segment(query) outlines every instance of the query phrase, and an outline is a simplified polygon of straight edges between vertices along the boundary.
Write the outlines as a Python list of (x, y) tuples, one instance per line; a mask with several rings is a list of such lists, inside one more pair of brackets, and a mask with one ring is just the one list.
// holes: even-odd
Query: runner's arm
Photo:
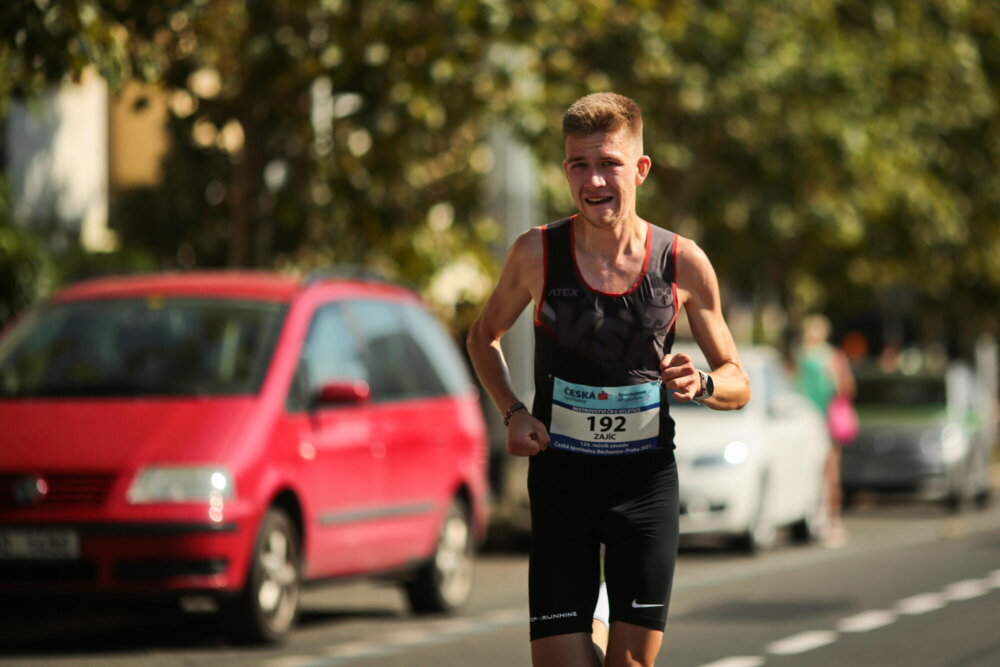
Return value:
[[(471, 328), (467, 338), (467, 346), (473, 366), (483, 386), (501, 415), (520, 400), (514, 390), (499, 341), (513, 325), (524, 310), (541, 291), (543, 279), (543, 258), (541, 229), (532, 229), (520, 236), (509, 252), (497, 284)], [(548, 445), (548, 435), (544, 426), (526, 409), (513, 413), (507, 431), (507, 450), (514, 455), (532, 455)]]
[[(749, 400), (751, 393), (749, 380), (742, 366), (735, 342), (722, 314), (720, 292), (716, 274), (705, 252), (692, 241), (678, 236), (677, 278), (678, 296), (685, 309), (694, 339), (701, 349), (710, 367), (707, 371), (711, 375), (714, 386), (713, 396), (702, 402), (713, 409), (725, 410), (742, 408)], [(702, 390), (701, 379), (690, 358), (682, 354), (666, 355), (661, 365), (661, 378), (679, 401), (689, 401)]]

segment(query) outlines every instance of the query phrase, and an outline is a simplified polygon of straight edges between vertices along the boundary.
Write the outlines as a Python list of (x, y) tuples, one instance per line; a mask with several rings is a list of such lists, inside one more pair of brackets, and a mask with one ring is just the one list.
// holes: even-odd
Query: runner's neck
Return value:
[(598, 290), (616, 293), (627, 291), (638, 279), (645, 265), (649, 228), (648, 223), (636, 217), (631, 225), (604, 229), (594, 227), (578, 217), (573, 222), (573, 252), (579, 270), (588, 284)]

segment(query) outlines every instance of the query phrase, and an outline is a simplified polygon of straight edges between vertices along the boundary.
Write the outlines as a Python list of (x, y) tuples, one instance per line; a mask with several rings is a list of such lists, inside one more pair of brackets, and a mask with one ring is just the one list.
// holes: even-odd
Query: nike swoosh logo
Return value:
[(663, 607), (665, 604), (640, 604), (634, 599), (631, 604), (633, 608), (644, 608)]

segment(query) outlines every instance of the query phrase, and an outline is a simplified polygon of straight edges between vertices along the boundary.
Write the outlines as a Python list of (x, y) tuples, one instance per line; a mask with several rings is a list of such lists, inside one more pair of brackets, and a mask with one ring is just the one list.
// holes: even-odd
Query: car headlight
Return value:
[(171, 502), (203, 502), (215, 504), (235, 496), (235, 486), (230, 471), (217, 466), (149, 466), (141, 470), (132, 483), (127, 493), (127, 501), (132, 504)]
[(950, 424), (943, 429), (941, 436), (941, 449), (942, 457), (946, 463), (952, 463), (961, 460), (965, 453), (966, 447), (966, 441), (962, 429), (958, 425)]
[(743, 441), (734, 441), (727, 444), (725, 448), (720, 453), (696, 457), (693, 463), (694, 467), (703, 467), (715, 465), (738, 465), (746, 461), (749, 455), (749, 448)]
[(747, 445), (741, 441), (735, 441), (728, 444), (723, 452), (723, 456), (727, 463), (735, 465), (742, 463), (748, 458), (749, 451)]

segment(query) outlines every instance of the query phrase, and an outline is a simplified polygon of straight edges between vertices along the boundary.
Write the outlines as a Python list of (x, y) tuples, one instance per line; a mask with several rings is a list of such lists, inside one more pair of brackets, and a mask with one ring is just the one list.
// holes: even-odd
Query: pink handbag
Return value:
[(830, 402), (827, 412), (827, 421), (830, 434), (835, 441), (842, 445), (850, 444), (858, 435), (859, 427), (857, 414), (851, 400), (844, 396), (836, 396)]

